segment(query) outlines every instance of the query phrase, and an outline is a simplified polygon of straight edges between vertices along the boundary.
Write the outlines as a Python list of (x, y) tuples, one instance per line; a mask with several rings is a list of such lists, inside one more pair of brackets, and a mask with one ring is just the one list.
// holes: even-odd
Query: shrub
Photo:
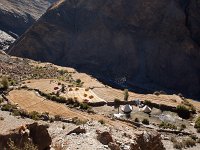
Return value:
[(119, 113), (119, 109), (121, 102), (119, 99), (115, 99), (114, 102), (114, 108), (117, 109), (118, 109), (118, 115)]
[(80, 109), (87, 110), (91, 107), (87, 104), (85, 103), (84, 103), (80, 103)]
[(139, 122), (141, 121), (137, 118), (135, 118), (135, 122)]
[(88, 97), (91, 99), (93, 99), (95, 97), (91, 95), (91, 96)]
[(128, 89), (125, 89), (124, 92), (124, 100), (127, 101), (128, 101), (129, 96)]
[(150, 106), (152, 105), (152, 102), (148, 100), (146, 100), (145, 99), (144, 104)]
[(198, 117), (195, 122), (195, 126), (194, 127), (198, 129), (200, 129), (200, 117)]
[(59, 70), (57, 71), (61, 74), (59, 75), (65, 75), (63, 74), (67, 73), (69, 72), (67, 70)]
[(86, 88), (85, 91), (89, 91), (89, 88)]
[(192, 138), (186, 138), (188, 139), (184, 139), (182, 142), (185, 148), (186, 147), (192, 147), (196, 145), (195, 139), (194, 141)]
[(3, 77), (1, 81), (2, 87), (5, 91), (6, 90), (9, 88), (9, 82), (7, 77)]
[(146, 125), (149, 125), (149, 120), (145, 118), (145, 119), (142, 120), (142, 123)]
[(72, 118), (72, 122), (77, 125), (85, 124), (87, 121), (86, 120), (82, 120), (77, 117), (73, 117), (75, 118)]
[(178, 128), (174, 125), (169, 123), (163, 122), (159, 125), (160, 128), (167, 129), (172, 129), (176, 130)]
[(61, 116), (59, 115), (55, 115), (54, 120), (57, 121), (61, 121)]
[(189, 110), (186, 106), (182, 105), (178, 105), (176, 109), (178, 114), (181, 118), (188, 119), (190, 118), (190, 111)]
[(186, 125), (185, 124), (181, 124), (180, 131), (184, 130), (186, 127)]
[(190, 138), (196, 141), (198, 140), (198, 137), (195, 135), (190, 135)]
[(2, 103), (3, 102), (3, 98), (0, 98), (0, 103)]
[(103, 125), (105, 124), (105, 122), (102, 118), (101, 120), (97, 121)]
[(14, 140), (13, 142), (10, 138), (8, 144), (9, 147), (9, 150), (38, 150), (37, 146), (36, 146), (30, 141), (25, 142), (23, 147), (17, 147), (14, 142)]
[(39, 120), (40, 118), (40, 114), (38, 112), (34, 111), (29, 113), (29, 117), (34, 120)]
[(159, 91), (155, 91), (153, 94), (157, 96), (161, 95), (160, 94), (160, 92)]
[(2, 106), (1, 110), (4, 111), (14, 111), (12, 110), (17, 109), (15, 105), (7, 104), (6, 104)]
[(63, 123), (62, 129), (64, 130), (66, 128), (64, 124)]
[(77, 79), (76, 82), (77, 84), (81, 84), (81, 80), (79, 79)]
[(183, 147), (183, 146), (182, 142), (175, 141), (177, 142), (173, 142), (173, 147), (176, 149), (182, 149)]
[(14, 109), (12, 113), (13, 113), (14, 116), (20, 116), (20, 111), (16, 109)]

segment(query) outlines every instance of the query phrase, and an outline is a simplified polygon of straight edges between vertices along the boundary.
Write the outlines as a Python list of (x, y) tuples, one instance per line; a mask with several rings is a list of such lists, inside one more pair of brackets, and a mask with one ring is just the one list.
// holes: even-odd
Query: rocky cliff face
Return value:
[(1, 30), (0, 31), (0, 50), (6, 50), (15, 40), (13, 37)]
[(169, 1), (163, 0), (79, 0), (75, 1), (65, 0), (61, 0), (48, 9), (47, 13), (33, 26), (10, 48), (9, 53), (13, 55), (31, 58), (36, 60), (47, 61), (61, 65), (70, 66), (97, 76), (115, 81), (119, 81), (130, 87), (137, 85), (143, 88), (157, 90), (170, 89), (176, 92), (181, 92), (191, 97), (200, 96), (200, 42), (199, 38), (200, 34), (200, 3), (195, 0), (171, 0)]
[(9, 142), (13, 141), (14, 146), (21, 148), (25, 146), (25, 144), (29, 143), (30, 142), (34, 144), (36, 146), (38, 150), (44, 150), (49, 149), (52, 141), (47, 129), (47, 127), (43, 125), (38, 125), (37, 123), (33, 123), (28, 125), (19, 127), (19, 128), (14, 130), (7, 134), (1, 135), (0, 136), (0, 149), (7, 149), (5, 148), (11, 149), (11, 143)]
[(30, 1), (24, 0), (1, 0), (0, 5), (0, 29), (4, 30), (4, 31), (13, 35), (15, 34), (20, 35), (25, 32), (25, 30), (33, 24), (46, 10), (52, 3), (56, 1), (57, 0), (28, 0)]

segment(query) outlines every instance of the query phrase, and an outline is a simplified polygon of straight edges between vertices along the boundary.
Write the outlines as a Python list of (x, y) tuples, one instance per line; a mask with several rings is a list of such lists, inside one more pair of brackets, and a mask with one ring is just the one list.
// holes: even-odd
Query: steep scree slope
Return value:
[(123, 79), (124, 84), (131, 86), (139, 85), (144, 88), (166, 89), (170, 89), (177, 92), (181, 92), (187, 95), (196, 97), (200, 96), (200, 51), (199, 47), (200, 43), (200, 5), (199, 1), (193, 0), (127, 0), (78, 0), (74, 1), (70, 0), (61, 0), (48, 9), (47, 13), (41, 17), (37, 23), (33, 26), (10, 48), (9, 53), (13, 55), (31, 58), (36, 60), (47, 61), (62, 65), (74, 67), (82, 71), (88, 72), (101, 78), (111, 79), (114, 81)]

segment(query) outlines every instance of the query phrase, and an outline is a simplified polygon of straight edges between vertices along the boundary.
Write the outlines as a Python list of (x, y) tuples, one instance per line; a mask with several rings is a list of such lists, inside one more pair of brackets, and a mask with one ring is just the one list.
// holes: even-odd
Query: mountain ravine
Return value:
[(123, 84), (129, 87), (138, 86), (142, 88), (154, 90), (162, 90), (169, 89), (176, 93), (180, 92), (189, 97), (200, 97), (200, 39), (200, 5), (199, 1), (193, 0), (141, 0), (78, 0), (74, 1), (70, 0), (61, 0), (51, 6), (43, 16), (8, 50), (8, 54), (44, 61), (52, 62), (60, 65), (73, 67), (81, 71), (86, 72), (102, 79), (111, 79), (112, 82), (123, 80)]

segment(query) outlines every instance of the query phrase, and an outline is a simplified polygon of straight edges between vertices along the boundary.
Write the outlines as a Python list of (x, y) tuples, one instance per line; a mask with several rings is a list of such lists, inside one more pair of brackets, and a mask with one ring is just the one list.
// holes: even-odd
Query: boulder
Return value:
[(131, 150), (165, 150), (165, 149), (161, 140), (161, 137), (159, 133), (155, 131), (148, 131), (150, 132), (144, 131), (137, 131), (139, 132), (135, 132), (136, 136), (135, 141), (135, 143), (131, 143), (130, 148), (131, 146)]
[(69, 135), (73, 133), (79, 134), (84, 133), (86, 133), (86, 129), (85, 128), (81, 128), (80, 126), (74, 129), (68, 133), (66, 134)]
[(112, 150), (120, 150), (120, 149), (119, 145), (113, 142), (110, 142), (108, 145), (108, 147)]
[(9, 144), (10, 140), (13, 141), (16, 147), (20, 148), (24, 147), (25, 144), (29, 142), (32, 142), (36, 147), (37, 145), (38, 150), (45, 150), (49, 149), (52, 141), (50, 136), (47, 130), (47, 127), (43, 125), (39, 125), (38, 123), (32, 123), (34, 124), (30, 124), (23, 126), (22, 126), (14, 130), (7, 134), (1, 135), (0, 136), (0, 149), (9, 149)]
[(108, 132), (101, 132), (103, 133), (99, 133), (97, 136), (97, 140), (101, 142), (102, 144), (107, 145), (111, 142), (113, 142), (113, 139), (110, 133)]

